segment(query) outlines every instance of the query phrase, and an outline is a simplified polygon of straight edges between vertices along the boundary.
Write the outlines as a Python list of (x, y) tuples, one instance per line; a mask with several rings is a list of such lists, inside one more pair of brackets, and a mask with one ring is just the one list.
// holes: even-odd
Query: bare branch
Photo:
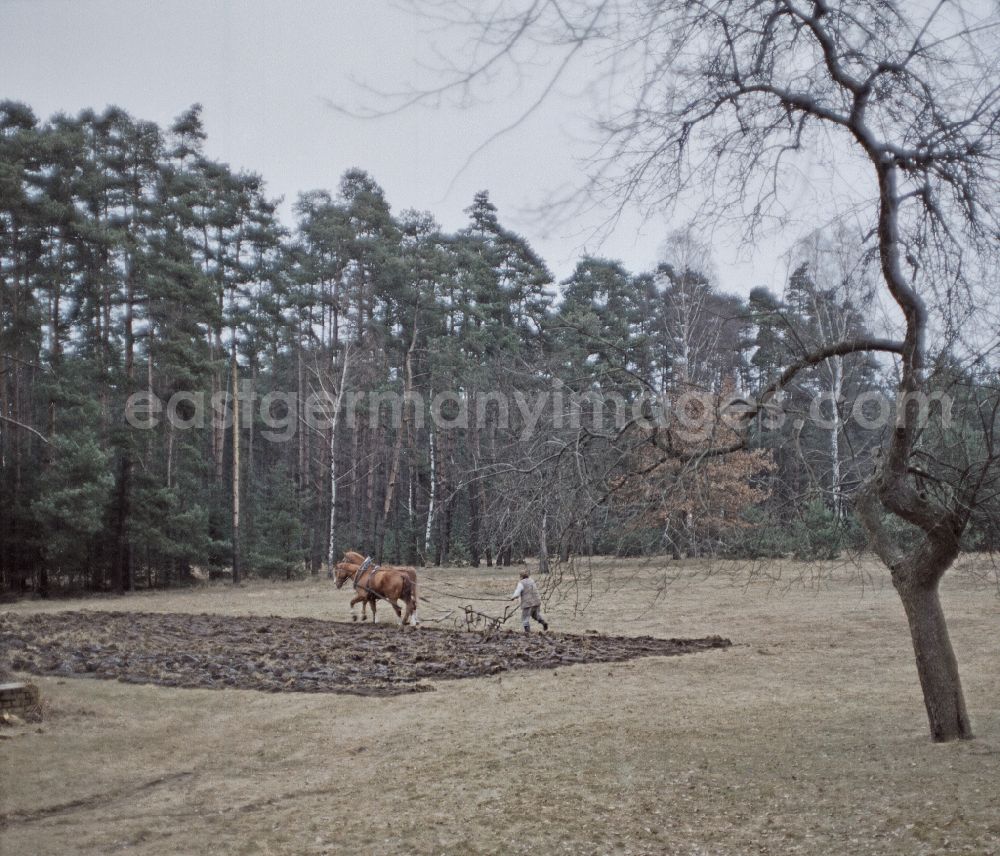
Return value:
[(47, 445), (51, 445), (50, 440), (34, 428), (10, 417), (0, 414), (0, 420), (13, 425), (32, 434), (39, 440)]

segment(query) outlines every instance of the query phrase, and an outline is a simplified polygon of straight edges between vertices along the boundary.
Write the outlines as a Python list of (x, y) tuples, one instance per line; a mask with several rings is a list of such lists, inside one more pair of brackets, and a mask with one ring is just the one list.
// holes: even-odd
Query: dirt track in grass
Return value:
[(694, 639), (502, 632), (487, 635), (463, 631), (344, 623), (305, 618), (238, 616), (211, 614), (75, 611), (35, 615), (0, 614), (0, 647), (12, 652), (11, 665), (19, 671), (42, 675), (85, 676), (172, 687), (249, 689), (276, 692), (348, 692), (363, 695), (389, 695), (433, 689), (432, 680), (476, 677), (523, 669), (547, 669), (594, 662), (618, 662), (645, 656), (671, 656), (730, 646), (730, 641), (717, 636)]

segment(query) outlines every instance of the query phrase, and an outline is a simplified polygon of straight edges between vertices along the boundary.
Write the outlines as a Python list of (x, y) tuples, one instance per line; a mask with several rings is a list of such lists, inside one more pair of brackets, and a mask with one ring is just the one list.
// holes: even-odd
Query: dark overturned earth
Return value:
[(644, 656), (670, 656), (728, 647), (732, 642), (717, 636), (695, 639), (585, 635), (502, 632), (491, 635), (423, 627), (401, 631), (395, 624), (370, 625), (302, 618), (234, 616), (211, 614), (80, 611), (43, 614), (0, 614), (0, 648), (14, 669), (39, 675), (84, 676), (174, 687), (233, 688), (280, 692), (343, 692), (367, 695), (388, 695), (432, 689), (427, 680), (475, 677), (522, 669), (545, 669), (581, 663), (616, 662)]

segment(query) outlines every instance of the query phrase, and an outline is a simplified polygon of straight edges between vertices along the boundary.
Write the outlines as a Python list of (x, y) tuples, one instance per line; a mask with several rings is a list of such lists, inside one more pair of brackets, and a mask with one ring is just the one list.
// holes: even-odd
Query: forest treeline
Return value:
[[(475, 194), (464, 229), (446, 234), (426, 212), (393, 210), (377, 182), (360, 168), (345, 172), (336, 190), (301, 193), (291, 227), (282, 224), (262, 178), (207, 158), (199, 106), (165, 129), (115, 108), (40, 121), (23, 103), (2, 102), (0, 116), (0, 568), (3, 590), (125, 589), (185, 582), (195, 570), (289, 577), (322, 570), (349, 547), (397, 562), (490, 564), (584, 553), (830, 557), (862, 543), (851, 512), (852, 491), (866, 475), (887, 429), (870, 415), (894, 368), (863, 354), (829, 358), (799, 376), (783, 392), (781, 428), (757, 422), (751, 449), (701, 460), (696, 452), (732, 430), (712, 404), (758, 390), (796, 358), (825, 343), (867, 333), (875, 312), (861, 239), (843, 231), (820, 232), (799, 243), (786, 282), (739, 297), (719, 291), (712, 274), (711, 251), (687, 231), (669, 235), (657, 269), (635, 274), (613, 260), (585, 256), (559, 284), (525, 239), (504, 226), (486, 191)], [(693, 454), (659, 458), (645, 409), (652, 400), (685, 402), (673, 418), (708, 424), (708, 434), (677, 434)], [(154, 427), (139, 425), (128, 402), (162, 403)], [(975, 545), (992, 540), (992, 523), (984, 517), (966, 535)], [(306, 418), (316, 400), (327, 402), (324, 422)], [(234, 396), (269, 406), (229, 407)], [(604, 424), (592, 417), (610, 401)]]

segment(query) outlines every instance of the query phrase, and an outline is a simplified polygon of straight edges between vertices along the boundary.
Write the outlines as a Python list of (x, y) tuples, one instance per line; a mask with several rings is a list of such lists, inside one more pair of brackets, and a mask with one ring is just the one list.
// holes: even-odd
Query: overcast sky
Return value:
[[(546, 226), (528, 212), (554, 191), (581, 182), (580, 158), (589, 152), (586, 98), (571, 97), (573, 78), (535, 114), (466, 163), (478, 146), (522, 113), (535, 81), (528, 77), (521, 89), (503, 88), (492, 102), (463, 109), (416, 108), (378, 120), (352, 119), (328, 107), (328, 101), (357, 106), (366, 100), (359, 82), (394, 91), (421, 77), (421, 65), (433, 60), (432, 42), (453, 53), (467, 46), (437, 32), (381, 0), (39, 0), (0, 0), (0, 97), (28, 102), (42, 119), (56, 112), (120, 105), (137, 117), (166, 124), (195, 101), (203, 104), (209, 156), (264, 175), (272, 196), (284, 196), (283, 217), (291, 224), (290, 206), (299, 192), (319, 188), (335, 190), (340, 174), (352, 165), (368, 170), (384, 188), (394, 209), (428, 209), (449, 231), (465, 225), (464, 210), (477, 190), (488, 189), (504, 224), (525, 235), (560, 280), (569, 274), (576, 258), (586, 251), (621, 259), (634, 272), (651, 268), (670, 225), (662, 216), (643, 223), (637, 215), (627, 214), (610, 237), (598, 245), (593, 229), (611, 208), (571, 223)], [(714, 244), (716, 266), (722, 287), (745, 294), (757, 283), (781, 289), (787, 263), (771, 245), (751, 258), (731, 240)]]

